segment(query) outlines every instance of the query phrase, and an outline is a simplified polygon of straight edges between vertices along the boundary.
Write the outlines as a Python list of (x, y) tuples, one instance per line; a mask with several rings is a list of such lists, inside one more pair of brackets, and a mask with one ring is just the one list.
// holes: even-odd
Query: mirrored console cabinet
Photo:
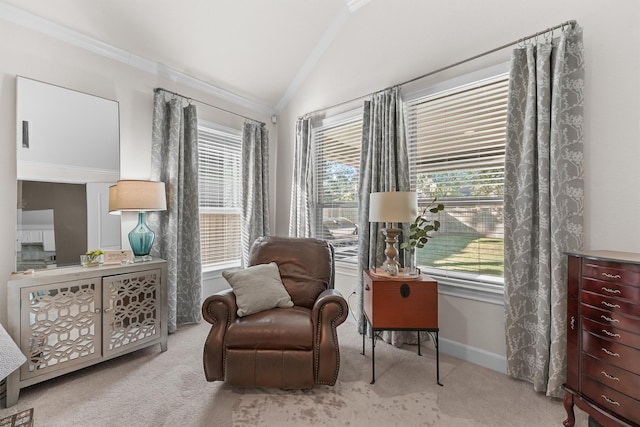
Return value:
[(8, 282), (8, 331), (28, 360), (7, 378), (6, 407), (17, 404), (20, 389), (133, 351), (159, 343), (162, 351), (167, 350), (167, 315), (166, 264), (165, 260), (153, 260), (148, 262), (124, 265), (89, 267), (71, 267), (39, 270), (32, 274), (13, 273)]

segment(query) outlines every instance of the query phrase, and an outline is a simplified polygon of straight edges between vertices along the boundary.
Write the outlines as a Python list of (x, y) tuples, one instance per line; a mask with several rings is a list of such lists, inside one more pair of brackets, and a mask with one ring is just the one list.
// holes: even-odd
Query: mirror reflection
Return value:
[(119, 107), (117, 102), (103, 98), (18, 76), (16, 80), (17, 101), (16, 105), (17, 189), (17, 211), (16, 271), (80, 264), (80, 255), (92, 249), (121, 249), (120, 232), (120, 218), (108, 214), (108, 188), (119, 179)]

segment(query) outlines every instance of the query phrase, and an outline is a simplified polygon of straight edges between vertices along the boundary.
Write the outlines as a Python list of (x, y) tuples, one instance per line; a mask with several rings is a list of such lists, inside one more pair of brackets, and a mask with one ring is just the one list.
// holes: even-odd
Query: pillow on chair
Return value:
[(274, 262), (270, 262), (272, 263), (255, 265), (242, 270), (231, 271), (227, 270), (222, 272), (223, 277), (227, 280), (234, 292), (238, 309), (236, 314), (240, 317), (252, 314), (261, 311), (278, 307), (283, 308), (292, 307), (293, 303), (282, 282), (277, 264)]

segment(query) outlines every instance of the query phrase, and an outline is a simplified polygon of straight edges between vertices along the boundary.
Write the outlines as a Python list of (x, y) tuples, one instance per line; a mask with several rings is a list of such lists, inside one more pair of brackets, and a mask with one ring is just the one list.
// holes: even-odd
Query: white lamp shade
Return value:
[(165, 186), (164, 182), (136, 180), (119, 180), (116, 185), (109, 187), (109, 213), (118, 213), (124, 211), (157, 211), (166, 210), (166, 199)]
[(403, 223), (413, 222), (416, 218), (418, 214), (417, 199), (417, 192), (377, 192), (370, 194), (370, 199), (369, 222)]

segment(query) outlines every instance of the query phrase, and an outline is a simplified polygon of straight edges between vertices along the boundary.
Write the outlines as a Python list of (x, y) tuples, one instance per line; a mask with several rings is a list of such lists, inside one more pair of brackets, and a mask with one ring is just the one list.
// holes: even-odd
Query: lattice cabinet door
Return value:
[(109, 357), (113, 353), (118, 353), (131, 347), (143, 344), (160, 336), (161, 306), (161, 269), (103, 277), (104, 323), (103, 348), (105, 357)]
[(27, 357), (27, 363), (21, 366), (20, 375), (22, 380), (42, 375), (93, 359), (101, 357), (102, 324), (101, 319), (101, 277), (41, 285), (21, 289), (21, 348)]

